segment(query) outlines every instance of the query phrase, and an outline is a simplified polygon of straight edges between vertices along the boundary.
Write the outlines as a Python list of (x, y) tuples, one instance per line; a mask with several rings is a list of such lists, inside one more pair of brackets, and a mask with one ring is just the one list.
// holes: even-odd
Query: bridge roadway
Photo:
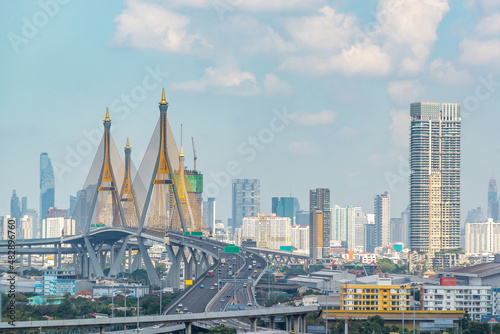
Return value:
[[(190, 332), (191, 323), (195, 321), (204, 321), (224, 319), (243, 318), (249, 318), (254, 328), (258, 318), (271, 316), (292, 316), (297, 326), (305, 329), (305, 315), (311, 312), (319, 312), (318, 306), (303, 306), (301, 307), (282, 307), (260, 308), (240, 311), (210, 312), (187, 314), (175, 314), (148, 316), (139, 316), (139, 323), (145, 325), (151, 325), (165, 323), (177, 323), (182, 322), (186, 324), (186, 332)], [(89, 319), (55, 320), (33, 321), (16, 321), (14, 326), (10, 325), (6, 322), (0, 323), (0, 332), (7, 332), (47, 329), (97, 328), (99, 328), (103, 334), (106, 327), (118, 326), (122, 325), (133, 326), (137, 324), (137, 317), (121, 317), (117, 318)]]
[[(176, 298), (166, 310), (166, 314), (176, 314), (177, 310), (185, 312), (223, 311), (234, 298), (236, 295), (236, 303), (242, 305), (247, 305), (248, 301), (255, 305), (253, 289), (256, 283), (255, 279), (259, 278), (266, 267), (266, 260), (255, 253), (242, 249), (242, 253), (236, 254), (224, 254), (225, 243), (221, 243), (211, 239), (189, 236), (185, 236), (175, 233), (169, 233), (169, 241), (178, 245), (184, 245), (198, 249), (205, 253), (211, 254), (217, 262), (211, 268), (214, 273), (212, 277), (208, 276), (206, 272), (199, 278), (194, 286), (188, 288), (180, 297)], [(248, 266), (251, 265), (254, 259), (261, 266), (248, 271)], [(218, 258), (225, 258), (225, 263), (223, 266)], [(229, 272), (230, 271), (237, 277), (230, 277)], [(242, 288), (246, 282), (247, 288)], [(257, 269), (257, 273), (253, 272)], [(186, 311), (183, 310), (187, 307)]]

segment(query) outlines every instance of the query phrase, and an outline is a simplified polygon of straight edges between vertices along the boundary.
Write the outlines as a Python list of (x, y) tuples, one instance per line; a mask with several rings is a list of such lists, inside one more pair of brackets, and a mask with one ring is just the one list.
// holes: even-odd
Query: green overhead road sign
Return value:
[(292, 252), (292, 246), (280, 246), (280, 251), (283, 251)]
[(203, 232), (201, 231), (192, 231), (191, 234), (193, 236), (202, 236), (203, 234)]
[(190, 232), (189, 231), (185, 231), (185, 236), (190, 236)]
[(240, 247), (236, 246), (232, 245), (234, 246), (228, 246), (224, 247), (224, 253), (240, 253)]

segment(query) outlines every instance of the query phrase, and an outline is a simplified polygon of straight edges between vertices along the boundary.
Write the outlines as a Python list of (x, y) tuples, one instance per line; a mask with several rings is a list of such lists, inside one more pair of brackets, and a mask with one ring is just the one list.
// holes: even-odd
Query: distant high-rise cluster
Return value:
[(260, 180), (256, 179), (234, 179), (232, 182), (232, 224), (231, 229), (234, 234), (236, 228), (241, 228), (243, 223), (243, 218), (255, 216), (260, 212)]
[[(441, 256), (445, 251), (460, 248), (460, 171), (461, 103), (446, 103), (418, 102), (411, 104), (410, 111), (411, 118), (410, 135), (410, 237), (411, 249), (414, 251), (427, 253), (425, 261), (430, 265), (438, 252)], [(433, 263), (438, 267), (438, 263)]]

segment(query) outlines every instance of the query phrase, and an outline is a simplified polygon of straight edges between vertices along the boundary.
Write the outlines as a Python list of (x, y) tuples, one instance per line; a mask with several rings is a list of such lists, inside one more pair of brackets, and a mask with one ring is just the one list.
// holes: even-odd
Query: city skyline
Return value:
[[(499, 170), (491, 167), (500, 165), (495, 146), (487, 151), (476, 149), (486, 146), (500, 119), (494, 112), (497, 98), (496, 30), (487, 20), (500, 10), (500, 6), (482, 1), (468, 1), (462, 4), (434, 0), (425, 4), (409, 1), (401, 14), (409, 23), (407, 34), (411, 42), (425, 51), (420, 54), (404, 54), (408, 46), (396, 36), (401, 29), (399, 20), (378, 21), (369, 13), (388, 13), (391, 0), (363, 6), (343, 2), (334, 5), (319, 1), (278, 4), (272, 9), (261, 3), (237, 6), (221, 15), (209, 4), (161, 5), (152, 1), (103, 4), (102, 15), (95, 19), (95, 31), (76, 18), (96, 10), (94, 3), (87, 6), (75, 3), (60, 4), (57, 12), (27, 37), (24, 18), (32, 23), (34, 14), (45, 11), (39, 4), (1, 3), (3, 19), (0, 30), (5, 37), (0, 43), (6, 59), (0, 66), (9, 79), (0, 81), (6, 98), (0, 103), (4, 117), (1, 139), (8, 144), (1, 150), (12, 162), (1, 166), (0, 211), (7, 215), (12, 188), (35, 203), (39, 195), (37, 161), (40, 153), (47, 151), (55, 168), (56, 208), (68, 208), (70, 195), (81, 189), (102, 133), (102, 111), (109, 106), (119, 148), (129, 136), (133, 144), (132, 162), (139, 165), (157, 116), (156, 107), (161, 87), (165, 87), (171, 107), (169, 116), (176, 138), (180, 138), (180, 123), (184, 124), (184, 141), (195, 138), (199, 168), (206, 176), (205, 182), (216, 185), (209, 197), (216, 197), (218, 218), (225, 219), (231, 216), (231, 182), (213, 176), (227, 170), (228, 162), (237, 161), (237, 178), (261, 179), (262, 212), (271, 213), (270, 198), (278, 196), (296, 196), (304, 206), (308, 201), (308, 190), (317, 187), (332, 188), (331, 204), (360, 206), (369, 212), (374, 194), (390, 191), (394, 217), (408, 205), (408, 177), (404, 162), (408, 160), (408, 104), (420, 100), (462, 102), (467, 115), (463, 121), (462, 214), (477, 206), (486, 207), (484, 187), (491, 174), (499, 174)], [(177, 24), (160, 27), (158, 34), (134, 21), (150, 11), (159, 18), (167, 17)], [(342, 50), (353, 51), (355, 56), (378, 55), (378, 68), (354, 58), (352, 64), (342, 64)], [(381, 30), (358, 49), (352, 31), (366, 32), (369, 25), (378, 22)], [(248, 46), (239, 53), (233, 45), (246, 32), (236, 28), (242, 21), (258, 39), (246, 39)], [(310, 73), (304, 73), (302, 65), (315, 59), (331, 60), (323, 71), (312, 66)], [(285, 111), (296, 116), (286, 124), (275, 121), (278, 131), (269, 133), (271, 122)], [(412, 22), (427, 12), (427, 29), (421, 32)], [(294, 27), (301, 27), (305, 33), (320, 27), (316, 40), (308, 40)], [(249, 137), (258, 137), (264, 137), (263, 150), (253, 149)], [(70, 49), (71, 57), (62, 52), (76, 35), (80, 41)], [(185, 144), (186, 166), (192, 167), (192, 150)], [(178, 43), (167, 39), (167, 31), (180, 32)], [(313, 167), (307, 178), (297, 179), (296, 174)], [(270, 19), (279, 9), (282, 13), (282, 21)], [(201, 32), (200, 25), (208, 23), (214, 28)], [(121, 95), (140, 96), (127, 103)], [(142, 27), (151, 37), (141, 41)], [(22, 137), (16, 129), (20, 123), (25, 127)], [(472, 52), (482, 47), (481, 58)], [(222, 54), (228, 55), (222, 62), (215, 59)], [(482, 166), (468, 161), (487, 161)], [(22, 100), (24, 112), (17, 112)], [(17, 43), (14, 35), (25, 39)], [(331, 41), (324, 36), (336, 36)]]

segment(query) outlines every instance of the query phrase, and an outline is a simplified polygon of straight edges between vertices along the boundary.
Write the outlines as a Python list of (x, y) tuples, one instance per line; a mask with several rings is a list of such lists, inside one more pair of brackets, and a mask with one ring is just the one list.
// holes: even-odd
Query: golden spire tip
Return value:
[(184, 157), (183, 150), (183, 148), (181, 144), (180, 151), (180, 155), (178, 156), (183, 157)]
[(130, 149), (131, 148), (129, 144), (129, 137), (127, 137), (127, 141), (125, 149)]
[(161, 98), (160, 104), (168, 104), (165, 98), (165, 90), (163, 87), (162, 92), (162, 100)]
[(106, 110), (106, 119), (105, 117), (104, 121), (111, 121), (111, 119), (109, 117), (109, 111), (107, 107)]

